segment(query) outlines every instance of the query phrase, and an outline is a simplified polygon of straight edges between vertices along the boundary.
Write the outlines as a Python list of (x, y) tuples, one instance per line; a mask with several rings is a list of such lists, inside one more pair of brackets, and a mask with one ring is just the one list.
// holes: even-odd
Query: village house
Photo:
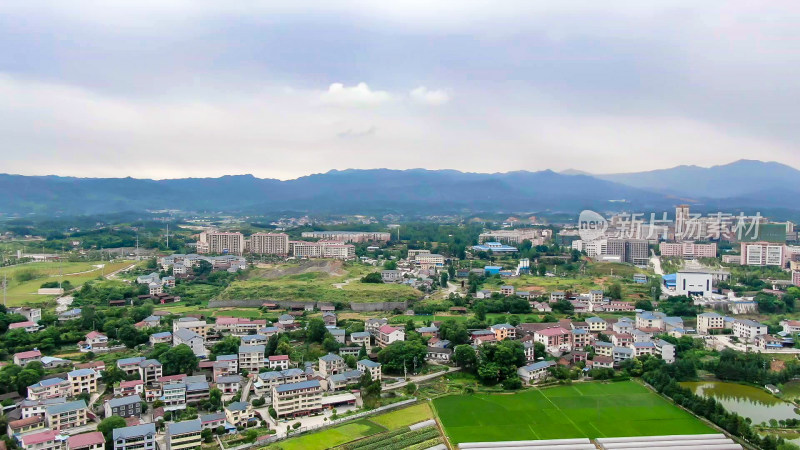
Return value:
[(380, 363), (376, 362), (366, 359), (357, 362), (357, 370), (365, 373), (369, 372), (371, 376), (372, 380), (382, 380), (382, 366)]
[(555, 362), (551, 361), (541, 361), (521, 367), (516, 371), (523, 383), (529, 385), (546, 378), (549, 372), (549, 367), (555, 366)]
[(319, 370), (322, 376), (326, 378), (334, 374), (342, 372), (345, 370), (346, 366), (343, 358), (338, 355), (331, 353), (330, 353), (319, 358)]
[(104, 405), (105, 415), (106, 417), (117, 416), (125, 418), (130, 417), (141, 417), (142, 411), (142, 398), (137, 394), (129, 395), (129, 396), (114, 398), (107, 400)]
[(46, 422), (49, 428), (57, 431), (66, 430), (72, 428), (84, 426), (88, 423), (88, 412), (86, 403), (82, 400), (53, 405), (46, 408), (45, 413)]
[(288, 355), (273, 355), (268, 357), (268, 366), (270, 370), (285, 370), (289, 368), (290, 359)]
[(202, 431), (202, 426), (199, 419), (191, 420), (167, 424), (165, 436), (166, 450), (187, 450), (201, 447), (202, 441), (201, 433)]
[(257, 372), (262, 368), (267, 366), (264, 358), (266, 347), (263, 345), (240, 345), (238, 351), (238, 370), (246, 370), (250, 372)]
[(250, 404), (251, 403), (239, 401), (240, 402), (233, 402), (225, 407), (225, 415), (228, 423), (237, 427), (239, 426), (246, 427), (250, 426), (256, 423), (256, 417), (255, 412)]
[(378, 330), (376, 337), (376, 342), (379, 346), (383, 348), (389, 345), (394, 342), (399, 341), (405, 341), (405, 332), (403, 328), (388, 326), (390, 325), (382, 325)]
[(156, 450), (156, 434), (155, 423), (145, 424), (114, 429), (112, 433), (113, 445), (114, 450)]

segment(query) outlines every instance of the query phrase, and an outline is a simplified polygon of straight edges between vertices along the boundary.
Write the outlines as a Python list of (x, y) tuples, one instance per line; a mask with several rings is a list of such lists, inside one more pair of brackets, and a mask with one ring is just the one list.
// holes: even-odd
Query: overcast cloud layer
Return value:
[(169, 178), (247, 173), (283, 179), (344, 168), (448, 168), (478, 172), (573, 168), (598, 173), (639, 171), (689, 164), (708, 166), (744, 158), (779, 161), (800, 168), (800, 50), (800, 4), (796, 1), (613, 2), (579, 1), (310, 1), (166, 1), (106, 2), (5, 0), (0, 5), (0, 173)]

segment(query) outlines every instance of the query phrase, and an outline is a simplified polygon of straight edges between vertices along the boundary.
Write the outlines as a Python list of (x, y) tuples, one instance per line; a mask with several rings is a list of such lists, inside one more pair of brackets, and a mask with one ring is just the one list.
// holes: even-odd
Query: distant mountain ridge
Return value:
[(33, 213), (71, 215), (159, 209), (177, 209), (187, 211), (263, 214), (284, 211), (325, 213), (468, 214), (483, 212), (522, 212), (541, 211), (574, 213), (584, 209), (603, 211), (631, 210), (644, 211), (666, 211), (685, 201), (712, 207), (771, 207), (799, 211), (800, 171), (781, 164), (756, 161), (738, 161), (730, 164), (708, 168), (684, 166), (648, 172), (601, 175), (588, 175), (579, 171), (554, 172), (549, 170), (535, 172), (523, 171), (489, 174), (442, 170), (347, 169), (305, 176), (292, 180), (263, 179), (248, 175), (158, 180), (126, 178), (85, 178), (50, 176), (28, 176), (0, 174), (0, 213), (21, 214)]

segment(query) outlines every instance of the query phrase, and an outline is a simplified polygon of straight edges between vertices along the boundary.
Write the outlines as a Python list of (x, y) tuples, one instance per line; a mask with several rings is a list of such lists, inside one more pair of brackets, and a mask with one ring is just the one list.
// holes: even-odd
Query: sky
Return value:
[(418, 168), (489, 172), (575, 169), (595, 173), (633, 172), (689, 164), (708, 166), (744, 159), (770, 160), (800, 168), (800, 4), (796, 1), (510, 1), (281, 1), (140, 0), (128, 2), (5, 0), (0, 3), (0, 173), (149, 178), (209, 177), (250, 173), (259, 177), (285, 179), (346, 168)]

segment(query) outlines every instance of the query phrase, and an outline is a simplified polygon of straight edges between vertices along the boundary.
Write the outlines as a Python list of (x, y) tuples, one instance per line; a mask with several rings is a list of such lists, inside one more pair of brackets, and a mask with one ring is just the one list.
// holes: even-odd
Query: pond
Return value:
[(753, 424), (768, 423), (770, 419), (779, 420), (793, 418), (800, 418), (798, 414), (794, 412), (795, 406), (778, 398), (759, 388), (734, 383), (715, 381), (705, 381), (701, 382), (682, 382), (681, 385), (690, 389), (697, 395), (711, 397), (718, 401), (725, 409), (751, 419)]

